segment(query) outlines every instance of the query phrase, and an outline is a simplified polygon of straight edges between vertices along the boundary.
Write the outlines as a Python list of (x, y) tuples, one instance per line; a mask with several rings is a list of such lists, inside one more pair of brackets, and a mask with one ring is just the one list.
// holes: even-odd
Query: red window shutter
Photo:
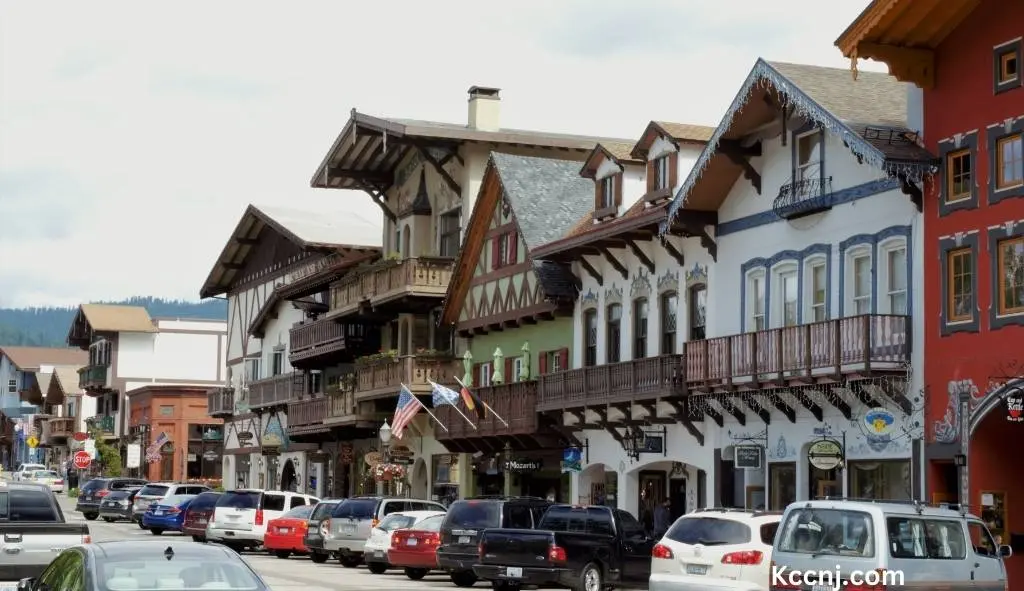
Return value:
[(602, 192), (603, 183), (599, 180), (595, 180), (595, 202), (594, 209), (597, 210), (601, 208), (603, 203), (602, 195), (603, 191)]
[(619, 207), (622, 203), (623, 173), (620, 173), (614, 176), (615, 205)]
[(514, 362), (515, 358), (505, 358), (505, 366), (504, 373), (505, 383), (511, 383), (515, 381), (515, 376), (513, 376), (514, 366)]
[(558, 351), (558, 353), (560, 360), (560, 365), (562, 370), (564, 371), (570, 368), (569, 363), (569, 352), (568, 348), (563, 348)]
[(482, 379), (481, 364), (477, 363), (472, 365), (472, 371), (473, 387), (479, 387), (482, 383)]
[(654, 191), (656, 184), (656, 170), (655, 161), (648, 161), (646, 168), (646, 191), (650, 192)]
[(516, 264), (518, 261), (518, 234), (515, 230), (506, 235), (509, 242), (509, 264)]
[(545, 351), (540, 351), (538, 354), (538, 375), (546, 375), (548, 372), (548, 358), (549, 352)]
[(670, 188), (674, 188), (678, 183), (678, 153), (672, 153), (667, 156), (669, 168), (669, 184)]
[(501, 237), (495, 237), (490, 240), (491, 248), (491, 269), (495, 270), (499, 268), (499, 256), (500, 250), (498, 240)]

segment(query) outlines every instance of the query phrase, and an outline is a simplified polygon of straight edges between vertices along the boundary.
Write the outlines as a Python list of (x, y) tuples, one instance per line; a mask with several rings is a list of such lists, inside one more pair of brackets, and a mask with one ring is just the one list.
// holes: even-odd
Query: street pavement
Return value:
[[(383, 575), (373, 575), (364, 567), (353, 569), (343, 567), (335, 560), (322, 564), (315, 564), (304, 557), (293, 557), (282, 559), (259, 552), (246, 552), (242, 556), (260, 575), (274, 591), (336, 591), (385, 589), (390, 590), (433, 588), (452, 590), (457, 589), (443, 573), (432, 573), (420, 581), (411, 581), (399, 570), (389, 571)], [(182, 539), (179, 533), (166, 533), (158, 537), (132, 523), (124, 522), (107, 523), (99, 519), (88, 523), (93, 542), (129, 540)], [(57, 494), (68, 521), (85, 522), (84, 517), (74, 509), (75, 501), (62, 494)], [(476, 588), (490, 588), (490, 584), (477, 583)]]

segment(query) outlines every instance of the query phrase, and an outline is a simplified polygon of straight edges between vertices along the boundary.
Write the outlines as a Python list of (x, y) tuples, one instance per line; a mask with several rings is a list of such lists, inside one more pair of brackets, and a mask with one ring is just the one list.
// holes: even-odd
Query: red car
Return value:
[(303, 541), (308, 527), (308, 520), (316, 505), (310, 504), (292, 509), (278, 518), (268, 521), (263, 543), (264, 548), (278, 557), (283, 559), (287, 558), (293, 553), (307, 554), (308, 550), (305, 546)]
[(436, 552), (440, 544), (439, 530), (445, 515), (439, 515), (427, 518), (417, 524), (415, 529), (400, 529), (392, 533), (391, 547), (388, 551), (388, 561), (391, 566), (404, 568), (406, 576), (413, 580), (422, 579), (429, 571), (437, 568)]
[(219, 492), (210, 491), (201, 493), (193, 499), (186, 511), (183, 522), (182, 533), (185, 535), (191, 535), (194, 541), (201, 542), (206, 541), (205, 534), (208, 523), (212, 516), (217, 501), (222, 494)]

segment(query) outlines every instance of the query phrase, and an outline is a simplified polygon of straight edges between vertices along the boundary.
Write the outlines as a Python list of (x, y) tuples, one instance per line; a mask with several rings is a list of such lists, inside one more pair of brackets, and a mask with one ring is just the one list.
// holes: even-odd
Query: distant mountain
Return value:
[[(42, 308), (0, 308), (0, 345), (17, 346), (35, 346), (58, 347), (65, 346), (65, 340), (77, 307), (44, 307)], [(226, 300), (212, 299), (199, 302), (192, 302), (140, 296), (135, 296), (122, 301), (97, 303), (144, 306), (152, 317), (169, 318), (209, 319), (227, 321), (227, 304)]]

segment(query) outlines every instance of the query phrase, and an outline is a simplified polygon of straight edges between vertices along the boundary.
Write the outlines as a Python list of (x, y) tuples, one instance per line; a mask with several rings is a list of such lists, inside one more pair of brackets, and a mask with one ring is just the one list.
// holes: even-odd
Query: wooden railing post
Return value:
[(784, 351), (786, 344), (785, 333), (787, 329), (785, 327), (772, 331), (775, 337), (771, 339), (776, 350), (777, 375), (777, 379), (780, 383), (784, 379), (785, 373), (785, 358)]
[(843, 320), (841, 318), (830, 321), (831, 325), (829, 332), (833, 342), (834, 368), (835, 376), (840, 376), (842, 372), (842, 324)]
[(812, 334), (811, 327), (815, 325), (813, 323), (805, 325), (801, 328), (804, 351), (804, 356), (805, 374), (808, 378), (812, 375), (812, 361), (813, 357), (811, 352), (812, 348)]
[(871, 357), (873, 345), (871, 332), (872, 328), (872, 315), (865, 314), (862, 318), (863, 325), (862, 327), (862, 331), (864, 342), (863, 352), (864, 358), (865, 372), (870, 374), (871, 366)]
[[(759, 352), (759, 345), (757, 336), (758, 332), (757, 331), (750, 333), (745, 333), (739, 336), (749, 335), (751, 342), (750, 350), (752, 369), (753, 369), (752, 378), (754, 384), (759, 384), (760, 373)], [(730, 386), (732, 382), (731, 376), (732, 372), (730, 370)]]

